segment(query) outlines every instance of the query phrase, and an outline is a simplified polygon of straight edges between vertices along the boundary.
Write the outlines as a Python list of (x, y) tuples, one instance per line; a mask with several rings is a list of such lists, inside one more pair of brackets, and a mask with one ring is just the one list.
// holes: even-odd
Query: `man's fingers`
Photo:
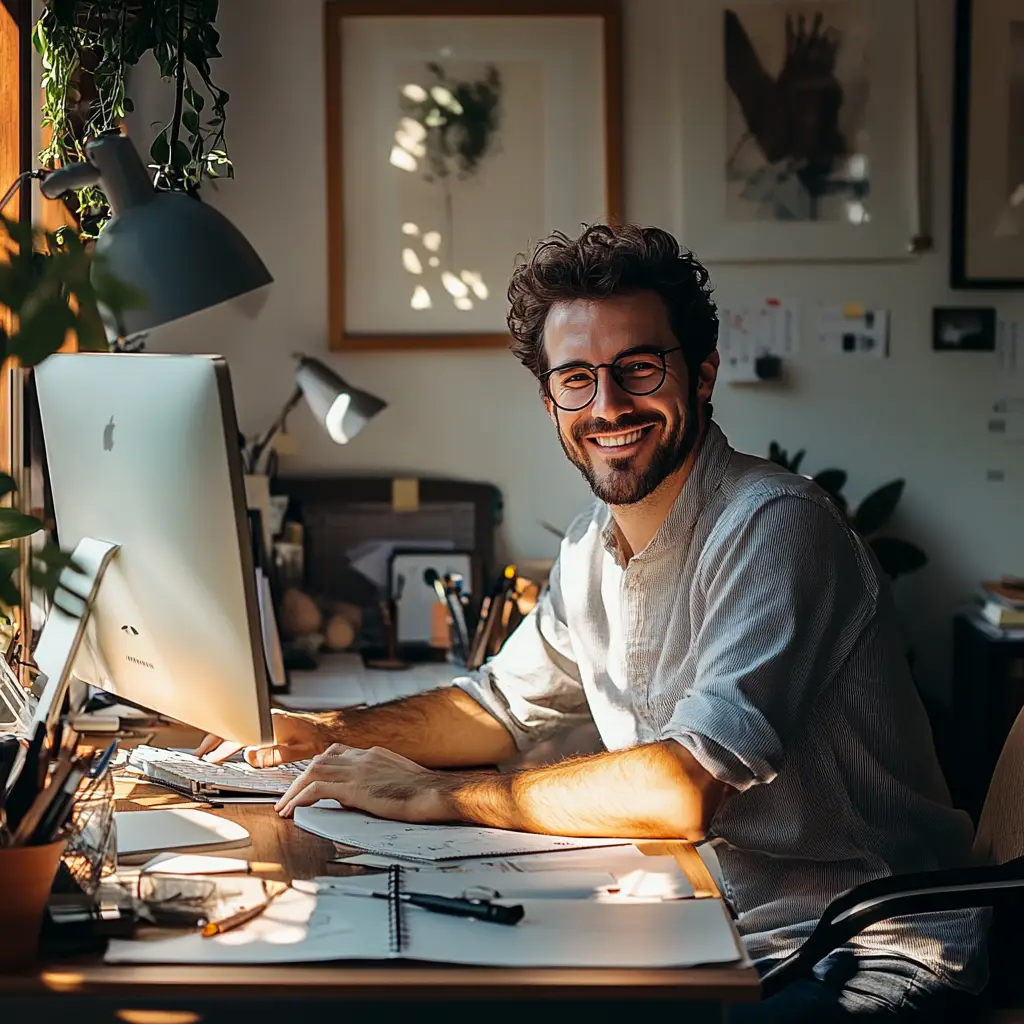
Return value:
[(312, 805), (323, 799), (334, 799), (344, 804), (343, 794), (347, 787), (345, 782), (339, 781), (315, 780), (310, 782), (296, 794), (278, 811), (282, 817), (288, 818), (292, 817), (296, 807)]
[(213, 750), (224, 742), (221, 738), (211, 734), (207, 734), (193, 752), (195, 756), (200, 757)]
[(350, 777), (350, 772), (340, 765), (319, 765), (314, 763), (294, 780), (275, 805), (275, 809), (283, 814), (286, 807), (301, 793), (310, 786), (318, 782), (329, 784), (338, 783)]
[(265, 768), (276, 767), (285, 762), (280, 746), (266, 746), (264, 747), (250, 747), (245, 750), (244, 758), (252, 767)]
[(214, 737), (214, 742), (210, 749), (200, 755), (205, 760), (212, 763), (218, 763), (228, 759), (242, 749), (242, 745), (229, 741), (224, 741)]

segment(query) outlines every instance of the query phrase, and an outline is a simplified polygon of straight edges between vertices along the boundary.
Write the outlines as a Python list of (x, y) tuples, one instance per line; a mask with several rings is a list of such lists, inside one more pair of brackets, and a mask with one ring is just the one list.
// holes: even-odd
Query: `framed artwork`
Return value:
[(932, 346), (935, 351), (975, 351), (994, 352), (996, 348), (997, 319), (995, 307), (934, 307), (933, 312), (933, 330)]
[(506, 287), (517, 255), (555, 228), (575, 235), (583, 223), (621, 219), (621, 38), (618, 0), (362, 0), (329, 0), (325, 5), (330, 346), (337, 351), (505, 345)]
[(859, 260), (907, 258), (920, 231), (915, 0), (687, 0), (680, 61), (683, 94), (681, 223), (683, 240), (703, 261), (744, 262), (783, 260)]
[(953, 197), (950, 282), (953, 288), (1010, 289), (1024, 287), (1024, 2), (1020, 0), (957, 0), (955, 95), (953, 135)]

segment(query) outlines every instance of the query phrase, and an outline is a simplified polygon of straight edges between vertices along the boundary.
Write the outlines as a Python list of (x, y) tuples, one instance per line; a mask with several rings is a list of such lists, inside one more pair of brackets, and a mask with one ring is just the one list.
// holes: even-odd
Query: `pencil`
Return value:
[(249, 908), (243, 909), (219, 921), (211, 921), (204, 925), (201, 933), (203, 938), (210, 938), (238, 927), (258, 917), (276, 897), (288, 889), (289, 885), (282, 885), (281, 887), (273, 891), (260, 903)]

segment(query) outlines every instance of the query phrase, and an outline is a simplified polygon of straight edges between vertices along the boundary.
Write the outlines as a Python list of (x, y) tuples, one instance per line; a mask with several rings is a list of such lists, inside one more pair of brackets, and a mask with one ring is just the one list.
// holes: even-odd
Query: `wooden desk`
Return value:
[[(498, 969), (369, 962), (288, 966), (106, 965), (93, 961), (49, 963), (32, 974), (0, 977), (0, 1020), (41, 1022), (59, 1019), (70, 1024), (183, 1024), (279, 1021), (283, 1024), (357, 1024), (348, 1014), (358, 1015), (360, 1024), (382, 1024), (395, 1019), (395, 1011), (413, 1011), (416, 1024), (423, 1021), (528, 1022), (582, 1020), (620, 1022), (644, 1001), (643, 1012), (685, 1013), (687, 1024), (722, 1020), (725, 1004), (757, 1000), (760, 990), (753, 968), (732, 967), (667, 970)], [(252, 834), (251, 850), (237, 852), (250, 857), (256, 874), (282, 880), (356, 872), (357, 868), (326, 862), (336, 855), (334, 845), (278, 818), (270, 804), (215, 807), (193, 804), (159, 787), (121, 780), (119, 810), (194, 805), (241, 823)]]

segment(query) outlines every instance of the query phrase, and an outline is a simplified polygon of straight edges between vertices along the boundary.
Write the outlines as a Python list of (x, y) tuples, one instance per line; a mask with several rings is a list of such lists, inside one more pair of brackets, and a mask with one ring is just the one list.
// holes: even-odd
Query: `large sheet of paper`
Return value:
[(380, 855), (417, 861), (437, 862), (476, 857), (499, 857), (632, 844), (630, 839), (564, 837), (471, 826), (419, 825), (384, 820), (342, 809), (333, 801), (321, 801), (317, 806), (296, 808), (294, 816), (295, 824), (305, 830), (338, 843)]

